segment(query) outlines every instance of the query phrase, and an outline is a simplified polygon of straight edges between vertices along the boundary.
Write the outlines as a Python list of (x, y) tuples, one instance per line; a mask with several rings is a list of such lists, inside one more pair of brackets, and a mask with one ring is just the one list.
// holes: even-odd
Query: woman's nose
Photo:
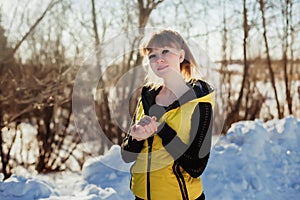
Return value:
[(165, 61), (165, 59), (163, 55), (162, 55), (158, 57), (157, 62), (157, 63), (161, 63)]

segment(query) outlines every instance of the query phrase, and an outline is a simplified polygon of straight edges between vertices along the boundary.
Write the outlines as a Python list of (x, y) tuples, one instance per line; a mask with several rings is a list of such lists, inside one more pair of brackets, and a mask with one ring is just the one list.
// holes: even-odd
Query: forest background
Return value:
[(174, 0), (135, 0), (129, 1), (77, 0), (7, 0), (0, 3), (0, 145), (1, 170), (6, 180), (20, 166), (28, 170), (43, 173), (67, 170), (80, 171), (85, 160), (90, 157), (104, 154), (111, 145), (121, 143), (130, 124), (130, 120), (138, 98), (138, 92), (143, 82), (145, 74), (144, 62), (139, 50), (143, 36), (157, 28), (170, 28), (178, 31), (188, 40), (192, 41), (197, 51), (196, 56), (204, 79), (211, 80), (217, 91), (215, 116), (216, 134), (225, 134), (232, 123), (244, 120), (261, 119), (265, 121), (276, 118), (281, 119), (289, 115), (300, 118), (300, 25), (300, 0), (209, 0)]

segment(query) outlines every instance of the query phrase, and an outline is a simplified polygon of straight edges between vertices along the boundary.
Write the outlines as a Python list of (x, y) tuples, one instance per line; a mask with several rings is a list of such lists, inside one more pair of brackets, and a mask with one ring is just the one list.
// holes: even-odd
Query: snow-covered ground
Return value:
[[(231, 200), (254, 199), (270, 199), (274, 200), (289, 199), (299, 199), (300, 189), (300, 121), (291, 116), (281, 120), (274, 120), (264, 123), (260, 120), (239, 122), (233, 125), (225, 137), (220, 137), (212, 150), (210, 159), (206, 170), (202, 176), (206, 196), (208, 200), (221, 199)], [(86, 162), (82, 173), (77, 173), (65, 172), (46, 176), (42, 175), (20, 176), (14, 175), (6, 181), (0, 181), (0, 200), (15, 200), (48, 199), (59, 200), (63, 199), (70, 200), (97, 200), (101, 199), (114, 200), (134, 199), (129, 189), (129, 184), (130, 176), (129, 172), (130, 164), (126, 164), (121, 160), (120, 153), (120, 147), (115, 145), (109, 151), (106, 155), (91, 159)]]

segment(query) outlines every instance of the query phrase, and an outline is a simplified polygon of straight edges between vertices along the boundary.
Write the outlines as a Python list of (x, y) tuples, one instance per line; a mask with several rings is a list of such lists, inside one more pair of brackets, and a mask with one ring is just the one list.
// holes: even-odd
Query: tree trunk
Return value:
[(223, 130), (223, 132), (226, 132), (229, 128), (232, 123), (239, 121), (240, 117), (240, 113), (239, 112), (242, 102), (243, 97), (244, 95), (244, 91), (247, 86), (245, 85), (248, 83), (247, 80), (248, 76), (249, 66), (247, 59), (247, 41), (249, 29), (248, 24), (247, 13), (246, 0), (243, 0), (243, 28), (244, 32), (243, 43), (243, 55), (244, 65), (242, 82), (238, 98), (233, 108), (228, 115), (227, 115), (225, 124)]
[[(100, 61), (101, 56), (100, 41), (98, 30), (97, 21), (97, 16), (95, 6), (95, 0), (91, 0), (92, 8), (92, 15), (93, 29), (95, 42), (96, 56), (96, 69), (94, 70), (99, 70), (99, 84), (101, 87), (101, 89), (97, 91), (101, 92), (100, 93), (101, 99), (99, 99), (98, 106), (97, 106), (99, 110), (98, 119), (101, 127), (104, 133), (101, 133), (101, 145), (99, 154), (103, 154), (105, 150), (105, 147), (110, 147), (111, 145), (111, 141), (110, 143), (107, 139), (106, 141), (105, 134), (110, 140), (112, 137), (113, 134), (114, 136), (113, 129), (113, 125), (111, 121), (111, 115), (109, 106), (108, 101), (108, 94), (106, 90), (105, 89), (105, 83), (103, 79), (101, 66)], [(105, 31), (107, 30), (102, 30)]]
[(38, 135), (37, 137), (39, 145), (39, 155), (36, 167), (36, 169), (39, 173), (42, 172), (49, 170), (48, 162), (52, 152), (52, 146), (54, 138), (54, 135), (50, 127), (51, 127), (52, 118), (54, 113), (53, 107), (51, 106), (45, 108), (42, 112), (42, 116), (41, 120), (43, 121), (43, 124), (39, 124), (38, 131)]
[(293, 78), (289, 75), (291, 75), (288, 71), (288, 60), (287, 53), (289, 46), (288, 39), (289, 35), (290, 23), (290, 19), (291, 15), (288, 14), (291, 12), (291, 4), (290, 0), (285, 0), (285, 4), (283, 6), (282, 10), (283, 18), (285, 19), (284, 24), (283, 46), (283, 55), (282, 55), (284, 74), (285, 89), (286, 93), (286, 99), (288, 107), (289, 113), (291, 115), (293, 114), (292, 107), (291, 87), (291, 82), (290, 78)]
[[(290, 29), (291, 40), (290, 47), (289, 45), (290, 51), (290, 67), (289, 76), (291, 77), (290, 82), (292, 83), (294, 79), (293, 76), (294, 78), (294, 51), (293, 46), (295, 43), (295, 30), (294, 32), (295, 28), (293, 26), (292, 19), (293, 21), (292, 15), (293, 17), (293, 1), (291, 0), (289, 1), (290, 5), (290, 10), (289, 14), (290, 24), (289, 31)], [(291, 104), (291, 108), (292, 110), (292, 106)], [(292, 97), (291, 100), (292, 102)], [(292, 85), (291, 83), (290, 85)], [(291, 87), (290, 88), (291, 90)]]
[[(0, 123), (1, 123), (0, 128), (0, 152), (1, 160), (2, 168), (2, 172), (4, 176), (4, 180), (5, 180), (10, 177), (11, 173), (7, 170), (8, 159), (7, 161), (6, 158), (3, 147), (4, 144), (2, 132), (2, 128), (4, 128), (3, 124), (2, 126), (2, 121)], [(2, 120), (1, 109), (0, 112), (1, 120)]]
[[(127, 70), (137, 66), (141, 66), (143, 58), (139, 50), (137, 51), (135, 50), (139, 48), (142, 39), (145, 33), (145, 28), (147, 24), (152, 11), (157, 7), (157, 5), (163, 2), (163, 0), (157, 0), (159, 1), (151, 0), (139, 0), (137, 1), (138, 5), (138, 9), (139, 9), (138, 15), (139, 22), (138, 20), (139, 34), (134, 40), (134, 42), (132, 45), (132, 50), (130, 53), (129, 58), (127, 62)], [(135, 92), (132, 96), (132, 97), (129, 103), (130, 114), (133, 114), (130, 112), (134, 112), (136, 106), (138, 101), (140, 92)], [(135, 78), (132, 78), (128, 85), (129, 89), (128, 91), (132, 91), (134, 88), (135, 82)], [(140, 75), (136, 73), (140, 71), (141, 70), (134, 70), (132, 75), (130, 76), (135, 77), (139, 76)], [(128, 95), (125, 91), (126, 91), (126, 87), (124, 87), (123, 90), (123, 94)], [(118, 143), (121, 144), (122, 140), (120, 136), (117, 138), (119, 138)], [(122, 98), (126, 98), (125, 96)], [(133, 63), (135, 64), (130, 64)], [(122, 133), (121, 131), (120, 134)]]
[(283, 117), (283, 113), (281, 112), (281, 108), (279, 102), (276, 86), (275, 81), (275, 76), (272, 67), (270, 55), (269, 50), (269, 46), (267, 36), (266, 22), (265, 15), (265, 7), (264, 0), (259, 0), (260, 8), (261, 13), (263, 29), (263, 36), (265, 44), (266, 52), (267, 56), (267, 60), (268, 68), (270, 73), (271, 83), (274, 91), (277, 108), (278, 113), (278, 117), (279, 119)]
[[(141, 28), (140, 30), (144, 31), (143, 30), (146, 26), (148, 22), (148, 20), (152, 11), (157, 7), (157, 5), (163, 2), (163, 0), (157, 0), (159, 1), (151, 0), (146, 0), (146, 5), (144, 4), (144, 0), (138, 0), (139, 16), (139, 28)], [(142, 31), (141, 33), (143, 33)]]

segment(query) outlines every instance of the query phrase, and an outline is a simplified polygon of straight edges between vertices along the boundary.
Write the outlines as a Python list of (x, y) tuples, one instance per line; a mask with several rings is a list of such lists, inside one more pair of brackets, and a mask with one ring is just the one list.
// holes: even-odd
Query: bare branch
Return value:
[(27, 32), (22, 38), (16, 45), (12, 51), (12, 52), (9, 56), (8, 55), (6, 59), (4, 59), (4, 62), (15, 54), (15, 53), (19, 48), (21, 45), (26, 39), (35, 29), (37, 26), (42, 20), (45, 16), (49, 10), (51, 10), (54, 6), (60, 2), (62, 1), (56, 0), (57, 1), (52, 0), (49, 4), (45, 10), (42, 14), (30, 28)]

